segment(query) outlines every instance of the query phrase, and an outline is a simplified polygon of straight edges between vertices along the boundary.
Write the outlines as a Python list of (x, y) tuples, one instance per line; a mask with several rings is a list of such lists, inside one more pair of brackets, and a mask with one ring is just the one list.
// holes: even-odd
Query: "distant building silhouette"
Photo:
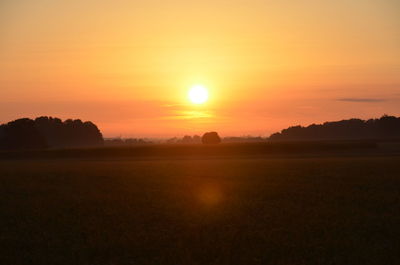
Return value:
[(40, 149), (48, 147), (68, 147), (91, 146), (103, 145), (103, 137), (96, 125), (91, 122), (83, 122), (80, 120), (66, 120), (64, 122), (57, 118), (47, 117), (40, 117), (33, 120), (25, 118), (16, 120), (0, 126), (0, 149)]
[(373, 139), (381, 140), (390, 139), (400, 139), (400, 118), (385, 115), (378, 119), (372, 119), (366, 120), (356, 119), (352, 119), (333, 122), (327, 122), (318, 125), (314, 124), (307, 126), (308, 127), (296, 126), (290, 127), (281, 131), (281, 132), (272, 134), (268, 140), (277, 141), (313, 140), (350, 140)]

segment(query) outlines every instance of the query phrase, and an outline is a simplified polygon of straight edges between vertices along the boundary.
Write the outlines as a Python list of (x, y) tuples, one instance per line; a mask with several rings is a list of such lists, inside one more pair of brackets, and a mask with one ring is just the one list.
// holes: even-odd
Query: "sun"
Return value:
[(188, 97), (191, 102), (195, 104), (201, 104), (205, 103), (208, 99), (208, 97), (209, 97), (207, 88), (202, 85), (196, 85), (191, 87), (188, 93)]

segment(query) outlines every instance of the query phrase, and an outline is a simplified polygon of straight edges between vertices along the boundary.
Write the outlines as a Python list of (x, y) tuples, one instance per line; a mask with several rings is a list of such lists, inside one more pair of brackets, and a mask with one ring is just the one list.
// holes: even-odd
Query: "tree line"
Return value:
[(400, 117), (399, 117), (385, 115), (378, 119), (371, 119), (367, 120), (357, 119), (351, 119), (332, 122), (326, 122), (322, 124), (313, 124), (306, 127), (298, 126), (293, 126), (283, 130), (280, 132), (272, 134), (268, 140), (275, 141), (311, 140), (351, 140), (374, 139), (381, 140), (400, 139)]
[[(58, 148), (70, 147), (99, 146), (104, 145), (104, 140), (100, 131), (96, 125), (89, 121), (83, 122), (78, 119), (74, 120), (70, 119), (63, 121), (57, 118), (43, 116), (33, 120), (28, 118), (18, 119), (5, 124), (0, 125), (0, 150), (31, 149)], [(378, 119), (360, 120), (362, 119), (351, 119), (332, 122), (326, 122), (322, 124), (313, 124), (305, 127), (301, 126), (293, 126), (271, 135), (268, 139), (270, 141), (288, 141), (353, 140), (372, 139), (381, 140), (400, 139), (400, 118), (392, 116), (385, 115)], [(221, 139), (217, 132), (207, 132), (201, 137), (197, 135), (193, 136), (186, 136), (182, 138), (172, 138), (166, 141), (168, 143), (192, 143), (215, 144), (222, 142), (261, 142), (265, 140), (260, 137), (227, 137)], [(137, 144), (152, 143), (141, 139), (129, 139), (122, 142), (124, 144)], [(108, 140), (110, 145), (118, 145), (112, 140)]]
[(78, 119), (74, 120), (70, 119), (63, 121), (58, 118), (48, 117), (44, 117), (35, 118), (34, 120), (27, 118), (18, 119), (5, 124), (0, 125), (0, 150), (27, 149), (59, 148), (66, 147), (96, 146), (103, 145), (103, 137), (100, 131), (96, 125), (89, 121), (83, 122)]

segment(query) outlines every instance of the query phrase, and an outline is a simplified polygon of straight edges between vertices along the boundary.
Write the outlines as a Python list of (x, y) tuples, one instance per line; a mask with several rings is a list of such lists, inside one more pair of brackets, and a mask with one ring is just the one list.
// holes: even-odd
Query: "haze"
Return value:
[[(217, 130), (223, 135), (267, 135), (288, 126), (356, 117), (361, 118), (379, 117), (384, 114), (400, 116), (400, 3), (395, 0), (312, 1), (257, 1), (253, 0), (210, 1), (99, 1), (2, 0), (0, 4), (0, 123), (23, 117), (35, 117), (43, 115), (90, 120), (97, 123), (106, 137), (127, 136), (166, 137), (176, 135), (201, 133), (208, 130)], [(188, 88), (200, 83), (209, 89), (209, 101), (200, 105), (192, 104), (187, 98)]]

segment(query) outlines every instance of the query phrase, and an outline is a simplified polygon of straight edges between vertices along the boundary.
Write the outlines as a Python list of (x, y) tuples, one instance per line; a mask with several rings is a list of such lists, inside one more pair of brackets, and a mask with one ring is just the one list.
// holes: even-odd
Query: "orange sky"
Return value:
[[(90, 120), (98, 124), (105, 136), (171, 137), (217, 130), (223, 135), (268, 135), (287, 126), (355, 117), (365, 118), (378, 117), (383, 114), (400, 115), (400, 2), (396, 0), (349, 0), (328, 1), (284, 0), (280, 1), (242, 0), (218, 1), (212, 0), (194, 1), (76, 0), (64, 1), (42, 0), (1, 0), (0, 5), (0, 124), (21, 117), (34, 117), (43, 115)], [(203, 84), (209, 88), (210, 100), (200, 107), (187, 101), (187, 91), (193, 84)]]

